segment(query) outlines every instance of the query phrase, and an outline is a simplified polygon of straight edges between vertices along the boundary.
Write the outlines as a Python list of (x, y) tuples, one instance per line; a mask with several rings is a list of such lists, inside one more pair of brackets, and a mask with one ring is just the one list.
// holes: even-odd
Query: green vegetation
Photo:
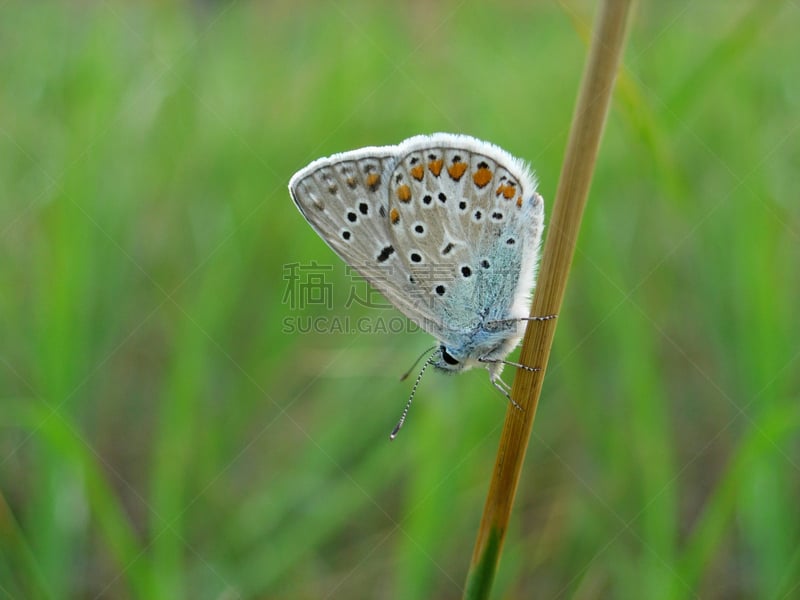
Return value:
[[(460, 598), (506, 405), (480, 371), (453, 378), (426, 373), (408, 421), (395, 443), (387, 440), (411, 387), (397, 378), (431, 341), (424, 333), (286, 332), (314, 317), (396, 326), (399, 314), (351, 300), (367, 292), (299, 216), (285, 188), (291, 174), (317, 156), (434, 131), (459, 131), (492, 141), (534, 164), (546, 202), (553, 198), (584, 55), (592, 3), (311, 3), (64, 3), (11, 0), (0, 11), (0, 596), (12, 598)], [(521, 486), (495, 587), (496, 598), (792, 598), (800, 594), (800, 277), (800, 207), (796, 182), (800, 161), (799, 9), (793, 3), (640, 3), (606, 132)], [(287, 266), (314, 262), (328, 287), (303, 288)], [(311, 290), (331, 302), (291, 306), (290, 283), (297, 303)]]

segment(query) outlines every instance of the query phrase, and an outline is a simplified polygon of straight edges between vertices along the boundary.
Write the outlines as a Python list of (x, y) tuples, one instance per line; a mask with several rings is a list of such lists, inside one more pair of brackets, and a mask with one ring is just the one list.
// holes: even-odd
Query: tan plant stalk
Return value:
[[(531, 316), (558, 314), (563, 298), (615, 79), (623, 48), (631, 0), (606, 0), (601, 6), (573, 119), (570, 135), (545, 243), (541, 268), (531, 310)], [(541, 367), (542, 372), (517, 371), (511, 395), (524, 410), (509, 408), (504, 425), (488, 494), (467, 577), (464, 597), (471, 599), (488, 598), (501, 553), (518, 484), (532, 428), (556, 326), (557, 320), (530, 322), (525, 333), (520, 357), (522, 364)]]

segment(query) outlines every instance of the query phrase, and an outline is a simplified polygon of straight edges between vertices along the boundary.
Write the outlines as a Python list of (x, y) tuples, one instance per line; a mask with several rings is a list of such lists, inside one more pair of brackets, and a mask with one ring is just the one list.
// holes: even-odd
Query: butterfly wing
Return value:
[(494, 145), (461, 135), (436, 134), (411, 138), (401, 144), (401, 153), (389, 177), (388, 211), (392, 246), (399, 250), (413, 292), (443, 329), (435, 333), (440, 340), (457, 339), (488, 321), (527, 317), (530, 304), (530, 290), (534, 280), (543, 223), (543, 201), (535, 190), (535, 179), (525, 164)]
[(319, 235), (343, 260), (357, 271), (401, 312), (432, 334), (441, 329), (413, 292), (415, 287), (410, 283), (405, 264), (398, 259), (398, 252), (390, 233), (390, 210), (388, 206), (388, 179), (396, 164), (398, 146), (364, 148), (317, 160), (295, 174), (289, 182), (290, 193), (296, 206)]

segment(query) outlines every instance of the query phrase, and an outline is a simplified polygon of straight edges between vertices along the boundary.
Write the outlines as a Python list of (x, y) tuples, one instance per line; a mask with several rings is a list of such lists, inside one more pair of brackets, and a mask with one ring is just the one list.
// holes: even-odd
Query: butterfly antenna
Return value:
[(425, 355), (438, 347), (434, 345), (421, 353), (415, 360), (409, 369), (400, 377), (400, 381), (407, 379), (411, 372)]
[(425, 371), (429, 364), (433, 363), (433, 353), (422, 366), (422, 367), (411, 390), (410, 396), (403, 411), (400, 419), (390, 435), (390, 440), (394, 440), (402, 427), (405, 421), (418, 386)]

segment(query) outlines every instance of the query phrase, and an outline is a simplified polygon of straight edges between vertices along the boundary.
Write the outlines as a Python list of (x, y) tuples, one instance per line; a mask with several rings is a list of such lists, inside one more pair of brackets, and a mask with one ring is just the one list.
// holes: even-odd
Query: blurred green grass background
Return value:
[[(0, 594), (10, 598), (460, 598), (506, 405), (481, 372), (424, 378), (408, 423), (395, 444), (386, 441), (410, 389), (397, 378), (431, 341), (424, 333), (286, 333), (286, 323), (302, 317), (395, 318), (394, 311), (345, 304), (356, 282), (296, 212), (285, 187), (291, 174), (317, 156), (436, 131), (462, 132), (492, 141), (533, 163), (546, 201), (553, 199), (594, 9), (592, 3), (366, 2), (10, 2), (0, 8)], [(800, 598), (800, 321), (798, 172), (800, 168), (800, 8), (795, 2), (682, 2), (639, 5), (601, 153), (494, 598)], [(327, 265), (332, 307), (286, 303), (286, 265)]]

